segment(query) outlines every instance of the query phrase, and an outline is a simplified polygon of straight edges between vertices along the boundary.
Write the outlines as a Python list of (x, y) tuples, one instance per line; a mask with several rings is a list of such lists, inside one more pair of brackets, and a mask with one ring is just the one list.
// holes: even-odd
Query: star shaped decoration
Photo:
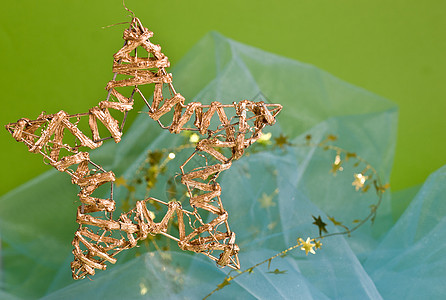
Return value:
[(382, 185), (378, 185), (377, 181), (375, 179), (374, 184), (375, 188), (377, 193), (384, 193), (390, 186), (390, 184), (389, 183)]
[(117, 186), (126, 186), (127, 184), (126, 179), (125, 181), (124, 177), (121, 176), (121, 177), (116, 178), (114, 182)]
[(370, 187), (369, 183), (368, 185), (367, 185), (362, 188), (362, 192), (364, 193), (368, 191)]
[(335, 160), (332, 166), (331, 172), (332, 172), (335, 176), (338, 171), (343, 171), (343, 167), (341, 166), (342, 162), (341, 158), (339, 154), (337, 154), (335, 158)]
[(351, 158), (355, 158), (357, 157), (356, 153), (348, 152), (347, 151), (345, 158), (347, 161)]
[(275, 193), (274, 193), (270, 195), (265, 194), (267, 193), (263, 193), (261, 198), (258, 199), (262, 208), (267, 208), (276, 206), (276, 204), (273, 200)]
[(287, 270), (280, 271), (280, 270), (276, 268), (274, 271), (270, 271), (266, 273), (279, 274), (286, 274)]
[(335, 141), (339, 138), (338, 137), (332, 134), (330, 134), (327, 136), (327, 140), (330, 141)]
[(217, 290), (219, 290), (226, 286), (230, 284), (230, 281), (234, 278), (230, 277), (226, 277), (228, 278), (225, 278), (223, 282), (217, 285)]
[(270, 230), (272, 230), (277, 226), (277, 222), (270, 222), (272, 223), (268, 224), (267, 228)]
[(315, 249), (320, 249), (322, 245), (322, 242), (321, 242), (317, 240), (314, 241), (315, 245)]
[(319, 236), (323, 235), (322, 234), (322, 232), (326, 233), (328, 232), (325, 227), (326, 227), (327, 224), (323, 222), (320, 216), (317, 217), (317, 218), (314, 216), (312, 216), (314, 220), (313, 224), (317, 226), (319, 230)]
[(336, 226), (341, 226), (342, 224), (342, 223), (338, 221), (333, 217), (328, 216), (328, 219)]
[(365, 186), (364, 185), (364, 184), (368, 178), (368, 176), (366, 176), (361, 173), (355, 173), (354, 176), (355, 180), (353, 181), (352, 185), (355, 186), (355, 190), (357, 191)]
[(299, 248), (305, 252), (307, 256), (309, 252), (313, 254), (315, 254), (315, 252), (313, 248), (317, 245), (310, 243), (314, 240), (312, 238), (311, 240), (309, 236), (306, 241), (305, 241), (301, 238), (298, 239), (298, 243), (303, 247)]
[(288, 139), (287, 137), (281, 134), (280, 135), (280, 136), (276, 138), (274, 138), (276, 145), (280, 147), (281, 148), (285, 147), (284, 146), (289, 144)]

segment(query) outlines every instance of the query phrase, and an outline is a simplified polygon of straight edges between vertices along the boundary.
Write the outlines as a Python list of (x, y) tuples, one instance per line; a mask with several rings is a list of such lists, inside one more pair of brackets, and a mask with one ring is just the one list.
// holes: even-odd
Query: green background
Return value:
[[(393, 191), (422, 183), (430, 173), (446, 163), (445, 149), (446, 109), (446, 1), (360, 1), (356, 0), (330, 1), (155, 1), (128, 0), (126, 3), (155, 35), (152, 41), (160, 44), (173, 65), (208, 31), (215, 30), (232, 39), (284, 56), (315, 65), (342, 79), (390, 99), (399, 104), (400, 112), (396, 153), (391, 180)], [(130, 20), (120, 1), (26, 1), (16, 0), (2, 3), (0, 23), (2, 70), (0, 77), (2, 106), (0, 113), (2, 125), (23, 117), (36, 118), (43, 109), (52, 114), (62, 109), (70, 113), (85, 112), (105, 96), (104, 86), (111, 77), (112, 56), (122, 45), (122, 31), (127, 25), (118, 25), (104, 29), (100, 27)], [(1, 177), (0, 195), (8, 191), (50, 168), (42, 163), (41, 156), (29, 154), (23, 144), (15, 142), (5, 130), (0, 130), (3, 171)]]

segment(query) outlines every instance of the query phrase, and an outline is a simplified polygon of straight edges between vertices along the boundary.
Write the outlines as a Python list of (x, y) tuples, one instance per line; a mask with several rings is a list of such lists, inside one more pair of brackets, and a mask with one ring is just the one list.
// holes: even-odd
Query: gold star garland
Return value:
[[(377, 197), (376, 203), (370, 206), (370, 213), (363, 219), (354, 220), (351, 228), (345, 225), (331, 216), (326, 216), (334, 225), (343, 229), (343, 231), (329, 234), (326, 225), (321, 216), (316, 217), (312, 216), (314, 222), (312, 223), (318, 227), (319, 233), (319, 238), (311, 238), (309, 237), (305, 240), (299, 237), (296, 244), (242, 271), (236, 271), (239, 273), (231, 277), (232, 271), (224, 278), (224, 285), (220, 284), (212, 291), (203, 298), (206, 299), (225, 286), (229, 285), (231, 281), (240, 276), (253, 273), (255, 269), (264, 264), (268, 263), (268, 270), (270, 267), (271, 261), (279, 257), (284, 257), (291, 251), (297, 248), (305, 252), (306, 255), (313, 254), (322, 247), (321, 239), (337, 235), (345, 235), (349, 236), (369, 220), (373, 223), (376, 217), (377, 210), (382, 202), (382, 194), (391, 186), (388, 184), (381, 184), (377, 171), (364, 159), (353, 153), (339, 147), (327, 144), (337, 140), (337, 137), (333, 135), (328, 135), (326, 139), (319, 143), (311, 143), (312, 135), (306, 135), (306, 144), (293, 144), (289, 142), (287, 137), (281, 134), (279, 138), (275, 139), (275, 147), (282, 149), (286, 146), (297, 147), (316, 147), (321, 148), (326, 151), (333, 151), (336, 153), (332, 168), (328, 171), (334, 175), (339, 171), (343, 171), (341, 165), (344, 161), (357, 160), (353, 164), (354, 168), (364, 164), (365, 168), (360, 172), (353, 174), (354, 180), (352, 183), (356, 191), (367, 192), (370, 186), (369, 181), (373, 180), (373, 185), (375, 189)], [(287, 271), (276, 269), (273, 271), (266, 272), (274, 275), (283, 274)], [(322, 236), (322, 232), (327, 233)]]

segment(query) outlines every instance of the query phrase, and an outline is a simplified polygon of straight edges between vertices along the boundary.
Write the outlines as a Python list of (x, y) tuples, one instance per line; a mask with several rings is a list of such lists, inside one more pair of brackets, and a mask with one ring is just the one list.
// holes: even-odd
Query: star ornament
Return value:
[(276, 138), (274, 138), (276, 145), (280, 147), (281, 148), (282, 148), (286, 145), (289, 145), (288, 138), (285, 136), (281, 134), (280, 135), (280, 136)]
[(125, 181), (124, 177), (121, 176), (121, 177), (116, 178), (114, 182), (117, 186), (126, 186), (127, 184), (126, 179)]
[(342, 223), (338, 221), (333, 217), (328, 216), (328, 219), (336, 226), (342, 226)]
[(280, 274), (286, 274), (287, 270), (284, 270), (282, 271), (276, 268), (274, 271), (270, 271), (266, 273), (277, 274), (275, 275)]
[(234, 278), (230, 277), (226, 277), (228, 278), (225, 278), (223, 282), (217, 285), (217, 289), (219, 290), (226, 286), (230, 284), (230, 281)]
[(317, 226), (319, 230), (319, 236), (323, 235), (322, 234), (322, 232), (326, 233), (328, 232), (326, 228), (325, 228), (327, 224), (323, 222), (320, 216), (319, 215), (317, 219), (315, 216), (312, 216), (314, 220), (313, 224)]
[(332, 172), (335, 176), (338, 171), (343, 171), (343, 167), (341, 166), (342, 162), (341, 158), (339, 154), (337, 154), (335, 158), (335, 160), (332, 166), (331, 172)]
[(314, 241), (315, 243), (315, 249), (320, 249), (322, 245), (322, 242), (316, 240)]
[(361, 173), (355, 173), (354, 176), (355, 180), (353, 181), (352, 186), (355, 186), (355, 190), (357, 191), (365, 186), (364, 185), (365, 182), (368, 178), (368, 176), (365, 176)]
[(263, 193), (262, 197), (258, 199), (258, 201), (260, 204), (262, 208), (267, 208), (276, 206), (276, 204), (273, 200), (275, 193), (274, 193), (270, 195), (265, 194), (267, 193)]
[(298, 240), (298, 244), (299, 242), (302, 247), (299, 249), (304, 250), (307, 256), (309, 252), (313, 254), (315, 254), (315, 250), (313, 248), (317, 245), (310, 243), (314, 240), (312, 238), (311, 240), (309, 236), (305, 242), (302, 238), (299, 238)]

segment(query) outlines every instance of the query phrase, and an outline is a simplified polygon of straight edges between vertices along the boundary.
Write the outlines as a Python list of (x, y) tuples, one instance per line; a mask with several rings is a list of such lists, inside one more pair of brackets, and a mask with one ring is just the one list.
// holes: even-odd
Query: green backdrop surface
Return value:
[[(154, 41), (162, 45), (163, 51), (170, 59), (173, 65), (205, 34), (211, 30), (216, 30), (228, 37), (259, 48), (317, 66), (347, 81), (390, 99), (399, 105), (399, 122), (397, 144), (391, 180), (393, 191), (422, 183), (429, 174), (445, 164), (446, 90), (446, 1), (321, 1), (164, 1), (160, 2), (128, 0), (127, 4), (155, 34)], [(86, 111), (105, 96), (104, 86), (111, 77), (112, 54), (122, 45), (121, 33), (125, 24), (103, 29), (106, 25), (129, 20), (119, 1), (42, 1), (19, 0), (2, 3), (0, 30), (2, 65), (1, 79), (2, 103), (0, 119), (4, 125), (23, 117), (35, 118), (42, 110), (53, 113), (62, 109), (72, 113)], [(1, 179), (0, 194), (4, 194), (17, 186), (50, 168), (44, 165), (40, 156), (28, 154), (23, 145), (15, 142), (3, 129), (0, 133), (3, 169)]]

